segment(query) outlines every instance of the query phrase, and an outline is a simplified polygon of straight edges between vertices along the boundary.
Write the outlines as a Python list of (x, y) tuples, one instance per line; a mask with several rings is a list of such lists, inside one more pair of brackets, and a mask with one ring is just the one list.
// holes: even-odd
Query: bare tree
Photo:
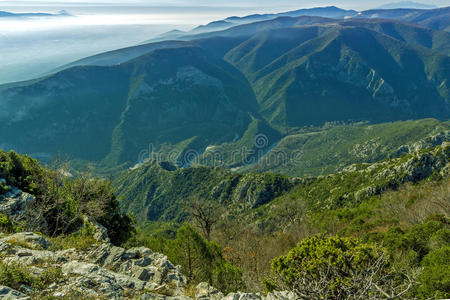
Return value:
[(209, 241), (211, 240), (211, 233), (214, 227), (220, 219), (221, 214), (222, 210), (221, 207), (212, 201), (203, 201), (197, 198), (193, 198), (189, 203), (190, 206), (188, 211), (202, 231), (206, 239)]

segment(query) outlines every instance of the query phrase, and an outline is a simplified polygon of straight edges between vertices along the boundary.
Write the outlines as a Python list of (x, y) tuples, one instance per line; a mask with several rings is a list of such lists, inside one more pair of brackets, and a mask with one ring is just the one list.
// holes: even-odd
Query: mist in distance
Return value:
[[(127, 1), (84, 3), (73, 1), (0, 1), (0, 10), (16, 13), (28, 13), (32, 12), (55, 13), (63, 9), (74, 16), (18, 18), (12, 17), (0, 17), (0, 84), (31, 79), (41, 76), (60, 66), (88, 56), (107, 51), (139, 44), (165, 32), (176, 29), (187, 31), (199, 25), (236, 15), (241, 16), (257, 13), (273, 13), (309, 7), (334, 5), (345, 8), (364, 9), (381, 5), (385, 1), (365, 1), (363, 7), (360, 1), (349, 0), (345, 1), (275, 1), (264, 0), (230, 1), (176, 0), (163, 7), (159, 2)], [(439, 0), (431, 4), (440, 5)], [(211, 4), (216, 6), (200, 6)]]
[(96, 7), (41, 7), (40, 9), (23, 7), (0, 7), (0, 10), (12, 12), (45, 12), (55, 13), (61, 9), (66, 9), (73, 17), (34, 17), (26, 18), (6, 17), (0, 18), (0, 84), (34, 78), (46, 73), (57, 67), (87, 56), (124, 47), (136, 45), (163, 33), (174, 29), (189, 30), (199, 24), (206, 23), (215, 19), (228, 16), (227, 12), (216, 13), (209, 10), (189, 10), (177, 8), (166, 9), (162, 8), (135, 7), (131, 8), (102, 6)]

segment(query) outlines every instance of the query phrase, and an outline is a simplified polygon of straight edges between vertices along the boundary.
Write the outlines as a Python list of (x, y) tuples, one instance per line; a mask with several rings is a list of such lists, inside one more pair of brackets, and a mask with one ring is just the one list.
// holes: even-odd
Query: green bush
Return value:
[(371, 244), (367, 244), (352, 238), (314, 236), (302, 241), (286, 255), (275, 258), (272, 262), (272, 271), (274, 278), (264, 281), (267, 290), (276, 289), (287, 289), (293, 291), (299, 298), (326, 299), (368, 298), (381, 295), (379, 294), (388, 291), (394, 284), (402, 285), (405, 278), (400, 274), (389, 273), (388, 264), (384, 257), (382, 249)]
[[(74, 211), (74, 214), (91, 216), (108, 230), (109, 237), (114, 244), (121, 244), (125, 242), (131, 237), (134, 232), (134, 220), (128, 215), (121, 212), (118, 200), (110, 181), (99, 179), (86, 175), (82, 175), (74, 179), (65, 180), (65, 188), (68, 192), (68, 200), (67, 211)], [(74, 201), (71, 199), (77, 199)]]
[(242, 270), (239, 268), (233, 265), (229, 262), (222, 259), (221, 258), (220, 263), (216, 263), (216, 266), (213, 272), (212, 280), (215, 287), (221, 291), (226, 294), (240, 290), (242, 290), (246, 287), (242, 279)]
[(414, 253), (415, 259), (410, 260), (410, 265), (419, 265), (422, 260), (430, 251), (450, 244), (450, 229), (447, 220), (441, 216), (432, 216), (425, 221), (424, 223), (416, 225), (407, 230), (403, 230), (399, 227), (392, 227), (386, 232), (382, 238), (383, 245), (393, 254), (396, 253), (401, 253), (402, 256)]
[[(14, 289), (19, 290), (25, 285), (33, 288), (33, 293), (35, 294), (39, 293), (47, 288), (50, 284), (55, 283), (60, 281), (63, 277), (62, 271), (60, 267), (50, 266), (46, 267), (43, 273), (39, 275), (34, 275), (30, 267), (26, 266), (16, 263), (8, 263), (0, 262), (0, 285), (8, 286)], [(41, 300), (41, 297), (36, 298)]]
[(446, 226), (440, 221), (431, 220), (423, 224), (412, 227), (404, 236), (404, 244), (407, 248), (415, 251), (419, 256), (421, 260), (430, 250), (428, 243), (431, 237), (432, 237), (442, 229)]
[(184, 272), (187, 276), (190, 283), (208, 282), (222, 291), (227, 293), (244, 287), (241, 270), (231, 264), (223, 258), (220, 246), (213, 242), (205, 240), (191, 225), (185, 224), (178, 229), (176, 238), (168, 243), (170, 248), (168, 252), (169, 259), (176, 264), (181, 265)]
[[(42, 166), (35, 160), (25, 155), (18, 154), (13, 151), (8, 152), (0, 151), (0, 178), (6, 179), (6, 185), (10, 185), (15, 186), (29, 193), (37, 192), (38, 186), (36, 181), (44, 172)], [(0, 189), (0, 194), (6, 191), (6, 187), (4, 183)]]
[(446, 246), (432, 251), (425, 256), (422, 262), (423, 270), (419, 278), (420, 283), (421, 283), (418, 289), (418, 294), (420, 298), (428, 299), (433, 298), (442, 299), (446, 299), (450, 298), (450, 246)]
[(417, 279), (418, 283), (417, 287), (410, 291), (408, 295), (412, 298), (416, 297), (423, 298), (448, 298), (450, 295), (450, 275), (448, 270), (450, 270), (450, 231), (448, 219), (441, 215), (432, 215), (426, 219), (424, 223), (415, 225), (407, 229), (402, 229), (398, 226), (392, 227), (385, 233), (369, 234), (365, 236), (366, 240), (376, 241), (383, 244), (388, 250), (391, 262), (398, 267), (411, 270), (422, 268), (422, 272)]
[(18, 264), (7, 264), (0, 261), (0, 284), (10, 287), (14, 289), (20, 289), (21, 285), (25, 285), (32, 286), (36, 285), (38, 283), (38, 279), (36, 277), (32, 276), (30, 271), (25, 267)]
[(11, 220), (5, 215), (1, 213), (0, 214), (0, 232), (7, 233), (12, 233), (15, 231), (15, 227)]

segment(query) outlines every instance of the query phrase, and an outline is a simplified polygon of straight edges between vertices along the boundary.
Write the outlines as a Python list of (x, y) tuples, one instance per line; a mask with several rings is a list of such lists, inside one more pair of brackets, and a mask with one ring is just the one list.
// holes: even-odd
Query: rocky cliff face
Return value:
[[(377, 195), (387, 190), (395, 189), (402, 184), (407, 183), (415, 183), (433, 176), (439, 176), (444, 177), (449, 175), (450, 167), (449, 156), (450, 158), (450, 142), (444, 142), (441, 146), (429, 151), (424, 150), (415, 152), (406, 156), (392, 160), (388, 160), (373, 164), (363, 169), (358, 171), (362, 174), (367, 177), (366, 184), (367, 186), (356, 192), (354, 197), (357, 199), (368, 196)], [(344, 172), (351, 172), (356, 171), (355, 165), (345, 168)], [(420, 143), (415, 146), (419, 147)]]
[(186, 217), (185, 211), (186, 199), (191, 199), (196, 197), (235, 208), (239, 210), (255, 208), (269, 202), (284, 192), (290, 189), (293, 185), (289, 178), (281, 175), (267, 174), (238, 174), (219, 168), (205, 167), (177, 168), (168, 168), (166, 163), (148, 162), (143, 165), (132, 170), (128, 170), (122, 173), (113, 182), (118, 188), (118, 194), (124, 199), (121, 203), (126, 210), (134, 213), (138, 220), (167, 221), (184, 221)]
[[(63, 297), (76, 294), (83, 295), (83, 297), (116, 299), (131, 298), (144, 295), (147, 291), (173, 296), (180, 296), (184, 294), (185, 279), (178, 267), (173, 266), (164, 255), (153, 252), (145, 248), (124, 249), (119, 247), (115, 247), (108, 243), (100, 243), (85, 251), (79, 251), (72, 249), (57, 251), (48, 250), (52, 243), (35, 233), (24, 232), (4, 237), (0, 241), (0, 252), (3, 257), (3, 263), (10, 264), (19, 264), (30, 270), (32, 274), (38, 276), (44, 273), (46, 269), (54, 268), (60, 271), (61, 275), (57, 281), (50, 284), (42, 293), (56, 297)], [(23, 285), (20, 292), (27, 294), (32, 294), (34, 289)]]

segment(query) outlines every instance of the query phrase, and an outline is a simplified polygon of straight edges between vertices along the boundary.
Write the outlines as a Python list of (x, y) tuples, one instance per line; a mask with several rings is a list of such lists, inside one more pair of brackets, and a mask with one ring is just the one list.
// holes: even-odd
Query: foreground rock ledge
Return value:
[[(194, 290), (195, 295), (186, 296), (186, 279), (182, 273), (179, 266), (174, 266), (165, 255), (154, 252), (147, 248), (141, 247), (126, 249), (114, 246), (107, 242), (96, 245), (85, 251), (70, 249), (58, 251), (48, 250), (51, 245), (50, 241), (37, 234), (29, 232), (22, 232), (0, 238), (0, 254), (5, 264), (18, 264), (28, 267), (34, 275), (43, 274), (48, 267), (60, 270), (61, 277), (55, 282), (50, 284), (45, 291), (47, 295), (51, 295), (58, 298), (71, 297), (75, 295), (74, 299), (90, 298), (95, 299), (128, 299), (163, 300), (188, 300), (192, 299), (201, 300), (254, 300), (296, 299), (292, 293), (284, 292), (269, 293), (266, 297), (259, 294), (237, 292), (224, 295), (219, 291), (205, 283), (200, 283)], [(6, 286), (0, 286), (0, 299), (31, 299), (28, 295), (33, 293), (32, 288), (24, 286), (18, 291)]]

